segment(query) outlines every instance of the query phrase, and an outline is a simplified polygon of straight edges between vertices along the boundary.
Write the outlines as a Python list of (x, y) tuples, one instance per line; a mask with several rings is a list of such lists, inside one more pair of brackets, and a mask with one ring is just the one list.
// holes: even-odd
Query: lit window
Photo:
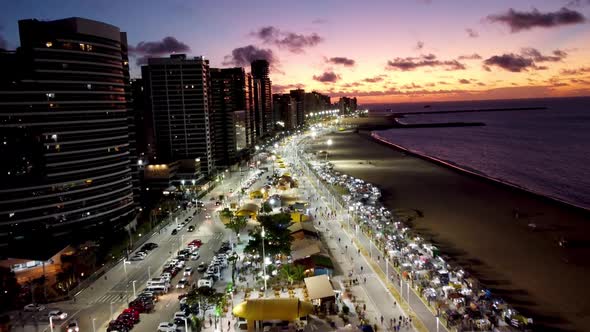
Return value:
[(86, 45), (82, 43), (79, 44), (81, 50), (86, 50)]
[(88, 90), (91, 90), (92, 88), (92, 84), (87, 84), (87, 86), (86, 86)]
[(46, 47), (48, 47), (48, 48), (53, 46), (52, 42), (46, 42)]

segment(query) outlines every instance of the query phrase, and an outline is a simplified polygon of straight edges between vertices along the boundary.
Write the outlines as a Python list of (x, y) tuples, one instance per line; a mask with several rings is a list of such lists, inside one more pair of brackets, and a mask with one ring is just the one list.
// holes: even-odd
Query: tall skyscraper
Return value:
[(153, 116), (157, 150), (156, 155), (159, 163), (170, 163), (178, 160), (199, 159), (202, 174), (211, 174), (214, 168), (210, 122), (210, 84), (209, 61), (203, 57), (188, 58), (183, 54), (176, 54), (166, 58), (148, 58), (148, 65), (142, 67), (142, 76), (151, 112)]
[(125, 226), (134, 221), (135, 215), (130, 157), (128, 78), (125, 37), (116, 26), (81, 18), (69, 18), (55, 21), (19, 20), (21, 47), (14, 54), (5, 54), (0, 59), (4, 66), (0, 82), (0, 151), (3, 161), (0, 166), (0, 249), (6, 255), (46, 258), (66, 245), (83, 238), (75, 236), (81, 232), (95, 233), (98, 227), (112, 231), (118, 226)]
[(261, 128), (257, 134), (259, 138), (270, 134), (274, 129), (274, 124), (272, 102), (272, 94), (271, 81), (269, 77), (269, 62), (266, 60), (256, 60), (251, 63), (251, 73), (257, 90), (259, 89), (260, 93), (259, 96), (255, 93), (255, 105), (258, 116), (255, 121), (258, 121), (257, 128)]
[(273, 102), (274, 112), (278, 129), (289, 130), (294, 130), (297, 126), (297, 103), (295, 99), (292, 95), (288, 94), (273, 94)]
[(304, 125), (305, 119), (305, 91), (302, 89), (295, 89), (297, 90), (292, 90), (291, 89), (290, 94), (293, 98), (296, 106), (296, 122), (295, 127), (299, 127)]
[(252, 100), (252, 80), (249, 74), (246, 74), (243, 68), (238, 68), (211, 69), (211, 98), (212, 102), (211, 109), (212, 137), (214, 148), (215, 167), (226, 167), (236, 162), (240, 156), (252, 146), (254, 137), (250, 119), (254, 116), (254, 106)]
[(338, 106), (341, 114), (348, 114), (357, 110), (357, 101), (356, 97), (352, 98), (346, 97), (341, 97), (338, 102)]

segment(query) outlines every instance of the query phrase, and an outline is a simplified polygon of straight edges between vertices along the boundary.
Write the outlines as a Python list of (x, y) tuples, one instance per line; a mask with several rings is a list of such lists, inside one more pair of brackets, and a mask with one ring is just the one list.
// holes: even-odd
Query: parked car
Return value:
[(198, 281), (197, 286), (198, 288), (203, 287), (213, 287), (213, 280), (208, 278), (203, 278)]
[(197, 252), (193, 252), (191, 255), (191, 260), (198, 260), (200, 257), (200, 255), (198, 251)]
[(188, 280), (186, 278), (182, 278), (182, 280), (181, 278), (176, 286), (177, 289), (183, 289), (188, 286)]
[(48, 312), (48, 317), (52, 317), (52, 319), (57, 320), (62, 320), (66, 319), (68, 315), (67, 313), (60, 310), (53, 310)]
[(173, 229), (171, 233), (171, 235), (177, 235), (178, 232), (177, 229)]
[(193, 225), (190, 225), (187, 230), (189, 232), (193, 232), (195, 228)]
[(177, 328), (177, 325), (173, 323), (167, 322), (163, 322), (159, 324), (157, 332), (176, 332)]
[(114, 320), (110, 322), (107, 328), (107, 332), (127, 332), (130, 330), (129, 329), (126, 325), (119, 321)]
[(135, 255), (131, 257), (130, 260), (131, 261), (141, 261), (145, 259), (145, 257), (140, 255)]
[(79, 325), (77, 321), (78, 320), (73, 320), (68, 323), (66, 328), (66, 332), (79, 332)]
[(24, 307), (24, 311), (29, 311), (27, 312), (36, 311), (41, 311), (45, 310), (45, 306), (37, 304), (29, 304)]
[(203, 273), (201, 272), (205, 272), (207, 270), (207, 266), (203, 263), (200, 263), (197, 268), (197, 271)]
[(183, 273), (183, 276), (188, 276), (192, 275), (193, 271), (193, 268), (191, 267), (186, 267)]

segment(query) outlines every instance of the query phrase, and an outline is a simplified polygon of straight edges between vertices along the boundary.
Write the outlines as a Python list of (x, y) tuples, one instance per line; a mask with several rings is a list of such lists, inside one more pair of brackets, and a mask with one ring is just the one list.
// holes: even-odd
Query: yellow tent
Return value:
[(249, 195), (250, 199), (266, 199), (268, 198), (268, 194), (267, 191), (255, 190), (251, 192), (250, 193)]
[(297, 212), (292, 212), (291, 214), (291, 218), (293, 222), (309, 221), (309, 217), (307, 215)]
[(306, 316), (313, 312), (313, 304), (308, 302), (302, 301), (296, 298), (282, 298), (278, 299), (250, 299), (235, 306), (232, 312), (235, 316), (249, 320), (279, 320), (294, 321), (299, 318)]

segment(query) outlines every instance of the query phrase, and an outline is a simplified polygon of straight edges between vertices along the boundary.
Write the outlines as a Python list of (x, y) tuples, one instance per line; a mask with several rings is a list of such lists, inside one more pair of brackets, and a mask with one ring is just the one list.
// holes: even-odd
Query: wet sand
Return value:
[[(367, 133), (353, 133), (349, 131), (328, 135), (333, 141), (329, 157), (338, 170), (378, 185), (383, 190), (383, 201), (389, 208), (402, 214), (414, 216), (413, 228), (439, 246), (442, 252), (477, 277), (482, 283), (522, 312), (533, 317), (542, 326), (540, 330), (588, 331), (590, 326), (590, 258), (590, 215), (586, 212), (578, 210), (499, 184), (459, 172), (407, 154), (371, 139)], [(577, 248), (561, 248), (556, 243), (562, 236), (575, 243)], [(325, 149), (323, 137), (315, 148)], [(535, 223), (538, 229), (533, 231), (528, 227), (528, 223)], [(514, 209), (518, 209), (519, 217), (515, 217)]]

